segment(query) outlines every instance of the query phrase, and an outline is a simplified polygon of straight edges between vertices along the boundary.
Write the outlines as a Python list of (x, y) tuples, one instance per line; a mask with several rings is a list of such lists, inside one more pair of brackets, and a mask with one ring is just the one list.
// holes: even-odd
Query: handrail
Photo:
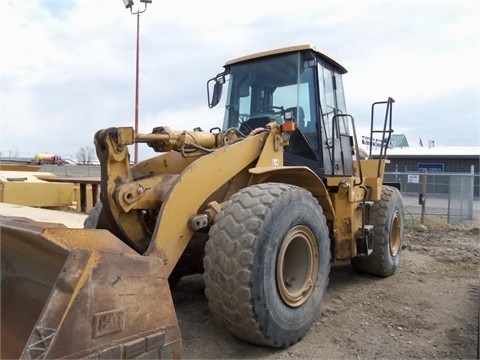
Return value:
[[(340, 140), (340, 132), (338, 131), (340, 126), (339, 121), (340, 118), (346, 118), (350, 119), (352, 127), (353, 134), (354, 144), (353, 143), (355, 149), (356, 159), (358, 166), (360, 181), (358, 183), (354, 181), (354, 185), (361, 185), (363, 182), (363, 176), (359, 154), (360, 154), (358, 143), (358, 139), (356, 133), (355, 122), (353, 116), (349, 114), (338, 114), (333, 116), (332, 121), (332, 136), (335, 136), (336, 132), (334, 131), (337, 130), (338, 132), (338, 137)], [(332, 172), (334, 172), (335, 160), (335, 141), (332, 141), (332, 153), (331, 160)], [(343, 155), (343, 146), (341, 141), (339, 141), (340, 149)]]
[[(393, 98), (389, 97), (387, 101), (374, 102), (371, 107), (371, 114), (370, 135), (369, 158), (372, 157), (372, 149), (374, 141), (373, 134), (376, 133), (381, 133), (382, 135), (380, 146), (379, 163), (378, 161), (377, 175), (379, 178), (380, 174), (381, 164), (381, 160), (386, 159), (386, 150), (390, 143), (391, 135), (393, 133), (392, 124), (392, 114), (393, 104), (395, 101)], [(385, 116), (383, 125), (383, 129), (379, 130), (374, 130), (374, 116), (375, 106), (379, 105), (382, 104), (387, 104), (385, 111)], [(388, 129), (386, 128), (388, 123)], [(386, 138), (386, 133), (388, 135)]]

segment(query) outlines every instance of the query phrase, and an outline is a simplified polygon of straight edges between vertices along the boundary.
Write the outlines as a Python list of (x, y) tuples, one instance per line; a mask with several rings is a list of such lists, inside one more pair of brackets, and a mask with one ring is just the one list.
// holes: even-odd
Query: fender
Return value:
[(275, 167), (256, 167), (249, 170), (252, 175), (249, 186), (250, 185), (267, 182), (285, 183), (298, 186), (311, 192), (314, 197), (318, 200), (328, 221), (334, 221), (335, 217), (335, 211), (328, 192), (324, 183), (314, 172), (307, 167), (303, 166), (293, 166)]

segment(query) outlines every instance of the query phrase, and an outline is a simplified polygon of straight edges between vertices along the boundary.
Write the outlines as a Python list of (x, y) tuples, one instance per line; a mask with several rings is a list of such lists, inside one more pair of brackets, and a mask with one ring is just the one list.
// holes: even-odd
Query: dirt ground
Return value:
[(226, 359), (244, 358), (267, 359), (306, 358), (325, 359), (477, 359), (478, 335), (480, 238), (478, 226), (451, 227), (447, 225), (431, 222), (425, 226), (411, 225), (407, 228), (400, 265), (396, 274), (387, 278), (379, 278), (354, 272), (349, 263), (337, 263), (332, 266), (329, 285), (322, 308), (315, 323), (302, 341), (287, 349), (274, 349), (253, 345), (237, 339), (214, 322), (205, 297), (202, 278), (198, 275), (183, 278), (172, 292), (183, 339), (184, 357), (188, 359)]

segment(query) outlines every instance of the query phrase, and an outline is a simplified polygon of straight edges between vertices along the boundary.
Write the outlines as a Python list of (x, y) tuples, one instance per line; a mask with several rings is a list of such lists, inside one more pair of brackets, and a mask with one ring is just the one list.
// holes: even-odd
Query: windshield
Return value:
[(285, 111), (292, 111), (295, 121), (302, 130), (315, 132), (315, 100), (314, 65), (306, 59), (307, 53), (291, 53), (259, 60), (232, 65), (228, 81), (229, 85), (224, 122), (224, 130), (234, 127), (241, 129), (246, 122), (255, 123), (255, 127), (263, 126), (272, 121), (283, 122)]

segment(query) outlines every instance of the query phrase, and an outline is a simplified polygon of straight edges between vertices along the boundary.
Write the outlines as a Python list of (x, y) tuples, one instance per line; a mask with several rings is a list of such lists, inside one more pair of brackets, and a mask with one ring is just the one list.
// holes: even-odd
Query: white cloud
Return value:
[[(221, 71), (226, 60), (249, 53), (294, 44), (311, 43), (339, 60), (350, 71), (345, 77), (346, 104), (361, 126), (368, 122), (371, 102), (395, 97), (394, 120), (397, 134), (400, 130), (413, 137), (426, 132), (433, 138), (454, 146), (458, 140), (474, 145), (479, 143), (479, 60), (480, 5), (473, 1), (449, 2), (261, 1), (154, 1), (140, 17), (140, 130), (146, 132), (155, 126), (166, 125), (180, 129), (199, 126), (205, 129), (223, 124), (222, 109), (207, 109), (206, 80)], [(4, 153), (15, 148), (24, 156), (31, 156), (41, 150), (73, 155), (81, 146), (92, 146), (93, 135), (100, 128), (133, 124), (135, 84), (135, 44), (136, 18), (127, 11), (120, 0), (76, 1), (72, 0), (0, 1), (1, 132), (0, 149)], [(454, 139), (445, 128), (453, 117), (464, 124)]]

